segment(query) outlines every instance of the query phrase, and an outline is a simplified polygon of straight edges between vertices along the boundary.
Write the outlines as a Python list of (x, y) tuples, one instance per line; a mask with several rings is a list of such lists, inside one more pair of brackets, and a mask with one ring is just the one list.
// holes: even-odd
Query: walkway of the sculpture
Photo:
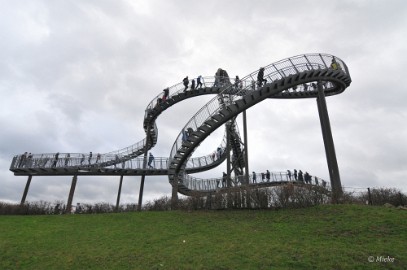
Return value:
[[(103, 154), (89, 153), (68, 153), (30, 154), (17, 155), (13, 158), (10, 169), (16, 175), (168, 175), (171, 184), (177, 184), (178, 191), (186, 195), (192, 192), (211, 192), (219, 188), (218, 182), (223, 178), (207, 179), (200, 179), (189, 175), (195, 173), (210, 170), (227, 160), (227, 147), (231, 150), (235, 177), (229, 177), (231, 183), (228, 187), (242, 185), (243, 171), (247, 164), (244, 156), (245, 146), (242, 142), (235, 120), (237, 115), (251, 107), (269, 98), (285, 99), (314, 98), (318, 97), (318, 87), (322, 88), (325, 96), (335, 95), (343, 92), (352, 83), (346, 64), (335, 56), (323, 54), (311, 54), (291, 57), (269, 65), (242, 78), (230, 79), (227, 74), (218, 72), (214, 77), (199, 78), (203, 85), (192, 86), (181, 83), (168, 88), (153, 99), (146, 108), (143, 126), (146, 133), (146, 138), (135, 144), (119, 150)], [(158, 138), (158, 129), (156, 125), (156, 119), (161, 113), (177, 103), (195, 97), (208, 94), (216, 96), (195, 114), (185, 125), (176, 138), (168, 158), (156, 158), (148, 165), (149, 159), (139, 157), (146, 155), (151, 148), (155, 146)], [(221, 126), (225, 126), (225, 134), (218, 147), (202, 157), (191, 157), (195, 150), (207, 137)], [(273, 181), (269, 181), (269, 185), (289, 182), (288, 176), (281, 173), (273, 173)], [(252, 185), (260, 185), (260, 183), (248, 182)], [(218, 156), (214, 157), (213, 153), (220, 153)]]
[[(229, 182), (226, 178), (221, 178), (199, 179), (186, 175), (185, 178), (185, 186), (192, 190), (203, 191), (211, 191), (234, 187), (235, 188), (243, 187), (248, 185), (252, 187), (260, 187), (273, 186), (290, 183), (299, 185), (304, 184), (308, 184), (325, 188), (329, 188), (329, 184), (325, 180), (315, 176), (310, 176), (309, 180), (302, 177), (295, 176), (290, 172), (270, 172), (270, 176), (265, 173), (251, 173), (247, 179), (245, 175), (240, 175), (235, 177), (231, 177)], [(121, 176), (154, 175), (168, 175), (168, 158), (155, 158), (149, 165), (144, 169), (144, 158), (137, 158), (107, 167), (98, 166), (98, 163), (93, 164), (92, 167), (86, 166), (82, 168), (79, 166), (75, 171), (75, 175), (108, 175), (113, 176), (117, 175)], [(71, 168), (73, 167), (68, 164), (74, 161), (66, 158), (59, 159), (54, 167), (52, 159), (49, 163), (46, 158), (39, 158), (35, 159), (29, 159), (19, 164), (19, 169), (15, 169), (17, 176), (21, 171), (20, 175), (26, 175), (28, 171), (32, 175), (42, 176), (45, 175), (72, 175)], [(203, 161), (199, 164), (195, 164), (191, 163), (191, 168), (197, 168), (201, 171), (203, 163), (213, 165), (214, 162), (222, 163), (225, 159), (221, 157), (216, 160)], [(49, 164), (48, 168), (42, 164), (46, 162)]]

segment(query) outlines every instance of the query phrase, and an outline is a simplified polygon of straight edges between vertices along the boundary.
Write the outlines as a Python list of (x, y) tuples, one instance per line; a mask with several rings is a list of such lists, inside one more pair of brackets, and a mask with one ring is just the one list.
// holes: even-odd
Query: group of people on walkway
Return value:
[[(307, 172), (303, 173), (302, 170), (297, 171), (295, 168), (292, 173), (290, 170), (287, 170), (286, 174), (282, 173), (277, 174), (272, 178), (275, 178), (274, 181), (297, 181), (302, 182), (308, 184), (313, 184), (313, 177)], [(266, 172), (262, 172), (258, 174), (257, 173), (253, 171), (251, 177), (252, 182), (253, 184), (258, 183), (258, 177), (260, 177), (259, 182), (270, 182), (271, 178), (271, 174), (269, 170), (266, 170)], [(326, 187), (326, 181), (318, 178), (319, 177), (314, 176), (314, 184), (317, 185), (321, 184), (324, 187)]]
[(182, 142), (186, 142), (188, 139), (192, 134), (194, 130), (190, 127), (187, 127), (189, 128), (183, 130), (182, 133), (182, 134), (181, 138)]
[[(292, 174), (290, 170), (287, 170), (287, 177), (289, 181), (299, 181), (308, 184), (312, 184), (312, 176), (307, 172), (303, 173), (302, 170), (296, 171), (298, 170), (294, 169)], [(318, 177), (314, 176), (314, 179), (315, 185), (319, 185), (319, 182)], [(324, 187), (326, 187), (326, 182), (325, 180), (321, 180), (321, 185)]]
[[(267, 171), (265, 172), (260, 173), (262, 183), (263, 182), (266, 182), (264, 181), (270, 182), (271, 176), (270, 172), (269, 170), (265, 170)], [(257, 175), (253, 170), (252, 175), (252, 183), (257, 183)]]
[[(199, 75), (196, 79), (196, 83), (194, 78), (193, 80), (192, 78), (191, 83), (190, 89), (192, 90), (202, 88), (203, 82), (202, 84), (203, 79), (201, 75)], [(183, 92), (187, 91), (187, 88), (188, 90), (190, 80), (189, 79), (187, 75), (182, 81), (183, 84), (185, 88), (184, 88)]]
[(32, 160), (33, 156), (31, 153), (26, 152), (20, 156), (17, 166), (19, 168), (27, 167), (31, 167)]
[(219, 160), (224, 152), (224, 149), (220, 147), (218, 147), (217, 150), (212, 153), (211, 156), (212, 161)]
[[(47, 167), (47, 165), (52, 168), (63, 166), (65, 167), (70, 166), (83, 166), (86, 158), (86, 154), (81, 154), (77, 157), (72, 157), (71, 153), (67, 153), (63, 156), (58, 152), (52, 156), (50, 155), (44, 154), (39, 157), (33, 158), (33, 154), (26, 152), (20, 156), (17, 162), (16, 166), (19, 168), (27, 167)], [(99, 152), (96, 156), (95, 160), (93, 160), (93, 154), (94, 153), (90, 152), (87, 157), (88, 157), (88, 165), (90, 165), (94, 162), (96, 164), (100, 163), (102, 155)]]
[[(47, 155), (44, 154), (39, 157), (33, 158), (33, 154), (26, 152), (16, 159), (15, 167), (20, 168), (30, 168), (34, 167), (51, 168), (63, 167), (72, 166), (82, 166), (86, 165), (99, 164), (102, 162), (110, 161), (109, 162), (113, 161), (114, 168), (116, 168), (116, 164), (122, 164), (122, 168), (126, 167), (125, 166), (125, 160), (121, 159), (116, 153), (114, 160), (102, 160), (102, 156), (99, 152), (95, 158), (91, 151), (88, 155), (82, 154), (78, 154), (73, 157), (72, 158), (71, 153), (61, 154), (58, 152), (52, 155), (49, 154)], [(154, 164), (154, 156), (150, 151), (148, 158), (148, 162), (147, 164), (150, 169), (155, 167)], [(87, 158), (87, 164), (84, 163)]]
[[(193, 90), (202, 88), (203, 84), (203, 78), (200, 74), (196, 79), (189, 79), (189, 75), (182, 79), (182, 83), (184, 87), (183, 92), (186, 92), (188, 89)], [(215, 74), (215, 79), (213, 87), (221, 87), (225, 85), (231, 85), (231, 83), (227, 71), (219, 67)], [(257, 85), (257, 87), (262, 87), (268, 81), (264, 77), (264, 67), (261, 67), (257, 75), (257, 83), (253, 79), (251, 86), (252, 90), (255, 90)], [(159, 106), (163, 104), (162, 103), (167, 101), (169, 97), (169, 88), (165, 88), (161, 97), (157, 98), (157, 102), (155, 106)], [(243, 89), (243, 82), (237, 75), (235, 78), (234, 87), (237, 89)]]
[[(227, 71), (219, 67), (215, 74), (215, 78), (214, 82), (213, 87), (221, 87), (225, 85), (231, 85), (230, 79), (228, 74)], [(188, 76), (185, 77), (182, 81), (184, 88), (183, 92), (187, 91), (188, 89), (193, 90), (197, 89), (202, 88), (203, 84), (203, 79), (201, 75), (200, 75), (196, 78), (196, 82), (195, 84), (195, 79), (189, 80)], [(243, 86), (242, 82), (239, 78), (239, 76), (236, 76), (235, 80), (234, 85), (237, 88), (243, 88)], [(191, 85), (189, 86), (190, 81)]]

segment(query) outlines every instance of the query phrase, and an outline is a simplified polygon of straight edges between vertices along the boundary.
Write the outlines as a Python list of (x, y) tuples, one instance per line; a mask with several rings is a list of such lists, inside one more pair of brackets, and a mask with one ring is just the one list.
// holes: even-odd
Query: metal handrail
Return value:
[[(122, 157), (144, 150), (146, 146), (146, 139), (144, 139), (132, 145), (115, 151), (109, 152), (103, 155), (113, 156), (118, 155)], [(168, 86), (169, 93), (168, 100), (184, 92), (185, 88), (182, 82), (169, 87)], [(193, 90), (208, 87), (213, 87), (218, 80), (219, 82), (219, 78), (224, 78), (222, 77), (218, 77), (214, 76), (212, 77), (208, 76), (206, 77), (201, 77), (202, 86)], [(160, 93), (152, 99), (149, 103), (146, 108), (145, 119), (146, 120), (149, 112), (156, 107), (160, 98), (162, 101), (163, 93)], [(158, 129), (154, 121), (154, 133), (157, 135)], [(218, 83), (221, 88), (223, 84), (219, 83)], [(192, 90), (189, 85), (188, 91)], [(197, 78), (193, 78), (193, 80), (197, 80)], [(234, 83), (234, 79), (230, 80)]]
[[(147, 146), (146, 138), (132, 145), (115, 151), (99, 155), (93, 152), (93, 155), (80, 153), (60, 153), (57, 159), (56, 153), (36, 154), (29, 156), (18, 155), (13, 158), (10, 169), (23, 168), (63, 168), (73, 166), (83, 168), (87, 168), (102, 167), (111, 168), (121, 164), (126, 168), (132, 168), (141, 169), (140, 165), (144, 159), (142, 158), (134, 158), (134, 153), (142, 154)], [(243, 78), (237, 83), (232, 77), (223, 82), (224, 77), (206, 77), (202, 78), (203, 87), (218, 87), (220, 93), (205, 105), (191, 118), (184, 128), (191, 127), (195, 130), (212, 116), (220, 111), (221, 107), (218, 102), (219, 96), (226, 96), (231, 97), (225, 102), (229, 105), (241, 98), (251, 91), (258, 89), (256, 82), (257, 75), (259, 71), (256, 71)], [(346, 64), (340, 59), (334, 56), (325, 54), (308, 54), (291, 57), (266, 66), (264, 72), (264, 78), (270, 83), (304, 71), (311, 71), (330, 68), (328, 65), (333, 58), (345, 74), (349, 74)], [(182, 145), (180, 133), (174, 143), (169, 158), (155, 158), (154, 165), (161, 169), (167, 169), (169, 164), (176, 153)], [(207, 166), (214, 162), (212, 153), (206, 156), (188, 159), (186, 168), (194, 168)], [(169, 87), (169, 99), (185, 91), (185, 86), (181, 83)], [(148, 111), (154, 108), (162, 94), (158, 94), (147, 106), (145, 120), (148, 116)], [(289, 92), (306, 91), (309, 86), (302, 85), (298, 87), (285, 90)], [(156, 137), (158, 130), (155, 122), (153, 122), (153, 132)], [(224, 150), (226, 147), (226, 138), (224, 137), (220, 147)], [(329, 89), (335, 86), (328, 81), (325, 85), (325, 89)], [(193, 179), (189, 176), (185, 176), (185, 179)], [(198, 181), (207, 181), (209, 180), (203, 179)], [(190, 87), (186, 91), (191, 91)]]
[[(82, 159), (82, 157), (77, 154), (66, 153), (61, 153), (59, 158), (55, 159), (55, 154), (44, 154), (32, 155), (32, 157), (21, 160), (22, 155), (18, 155), (14, 156), (11, 168), (14, 169), (18, 169), (59, 168), (77, 167), (78, 168), (84, 170), (91, 168), (111, 168), (134, 169), (143, 169), (143, 165), (144, 157), (139, 157), (128, 160), (124, 159), (118, 159), (113, 163), (106, 166), (106, 160), (93, 157), (89, 160), (89, 155)], [(188, 169), (197, 168), (213, 165), (212, 164), (221, 158), (220, 156), (211, 154), (204, 156), (192, 158), (188, 161), (186, 168)], [(154, 157), (151, 168), (147, 167), (147, 169), (156, 170), (154, 169), (164, 170), (168, 170), (169, 161), (169, 157)], [(226, 148), (226, 138), (224, 138), (221, 143), (222, 151)], [(71, 157), (66, 157), (67, 154), (71, 154)], [(115, 158), (111, 158), (110, 160)]]
[[(224, 88), (219, 94), (219, 95), (213, 98), (202, 107), (198, 111), (187, 123), (178, 135), (174, 143), (170, 153), (170, 162), (182, 146), (182, 131), (188, 128), (196, 130), (206, 121), (210, 120), (212, 116), (220, 112), (222, 108), (218, 103), (218, 96), (225, 94), (231, 97), (226, 102), (231, 104), (242, 98), (249, 93), (258, 89), (259, 87), (257, 80), (257, 76), (260, 70), (260, 69), (240, 79), (241, 87), (235, 87), (234, 83), (227, 84), (223, 86)], [(264, 77), (267, 81), (266, 83), (271, 83), (301, 72), (330, 68), (327, 63), (331, 63), (335, 59), (341, 69), (349, 75), (347, 65), (340, 59), (334, 56), (326, 54), (307, 54), (305, 55), (300, 55), (285, 59), (279, 61), (264, 67)], [(324, 89), (329, 89), (335, 86), (331, 83), (327, 83)], [(186, 177), (182, 177), (180, 180), (182, 183)]]
[[(113, 163), (121, 163), (130, 159), (133, 158), (132, 154), (137, 153), (142, 154), (146, 146), (146, 137), (144, 139), (134, 144), (124, 148), (106, 153), (100, 154), (100, 158), (97, 158), (98, 153), (93, 153), (91, 158), (90, 154), (80, 153), (58, 153), (59, 156), (54, 167), (90, 166), (94, 167), (102, 163), (106, 164)], [(36, 168), (44, 167), (42, 168), (52, 167), (54, 163), (56, 153), (44, 153), (42, 154), (33, 154), (30, 158), (23, 161), (24, 165), (19, 162), (22, 160), (23, 155), (19, 155), (15, 157), (16, 162), (12, 162), (11, 169), (25, 167), (29, 164), (30, 169), (33, 165)], [(180, 83), (173, 86), (169, 87), (169, 92), (171, 93), (168, 98), (171, 98), (183, 92), (185, 88), (182, 83)], [(205, 164), (205, 166), (209, 165), (208, 160), (211, 160), (212, 154), (206, 156), (195, 158), (190, 162), (189, 162), (191, 166), (195, 166), (195, 164)], [(216, 77), (202, 77), (202, 87), (212, 87), (217, 79)], [(159, 94), (154, 98), (153, 98), (147, 106), (146, 112), (153, 108), (153, 104), (157, 104), (157, 100), (163, 95)], [(155, 121), (153, 125), (154, 134), (158, 135), (158, 129)], [(223, 150), (226, 146), (226, 139), (224, 138), (220, 146)]]
[[(295, 179), (293, 175), (289, 176), (287, 172), (270, 172), (270, 178), (269, 180), (261, 178), (262, 173), (257, 173), (256, 176), (257, 179), (254, 182), (252, 174), (249, 178), (249, 183), (245, 182), (246, 180), (245, 176), (231, 176), (229, 179), (221, 177), (215, 178), (210, 178), (206, 179), (194, 177), (190, 175), (186, 174), (183, 175), (183, 185), (190, 190), (208, 192), (213, 192), (217, 191), (222, 188), (237, 187), (251, 185), (267, 184), (268, 183), (306, 183), (306, 182)], [(314, 182), (313, 186), (314, 185), (320, 186), (325, 188), (330, 189), (329, 181), (326, 181), (323, 179), (312, 175), (312, 179), (311, 183)], [(232, 184), (228, 187), (228, 182)], [(317, 182), (314, 180), (317, 179)]]

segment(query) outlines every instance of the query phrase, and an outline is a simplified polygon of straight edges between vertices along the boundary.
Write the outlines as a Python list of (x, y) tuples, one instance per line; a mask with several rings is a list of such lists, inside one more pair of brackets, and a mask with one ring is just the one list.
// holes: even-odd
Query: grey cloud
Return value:
[[(404, 102), (406, 95), (403, 70), (406, 65), (406, 4), (402, 1), (393, 1), (389, 4), (381, 1), (283, 1), (207, 1), (203, 3), (193, 3), (189, 1), (157, 1), (127, 1), (67, 2), (41, 1), (6, 2), (0, 20), (0, 36), (4, 42), (0, 43), (0, 125), (5, 128), (0, 129), (0, 176), (2, 180), (1, 200), (19, 201), (26, 178), (13, 176), (8, 170), (13, 155), (28, 151), (37, 153), (48, 152), (107, 152), (130, 145), (144, 138), (142, 127), (145, 108), (150, 101), (165, 88), (181, 81), (183, 77), (212, 76), (219, 67), (226, 69), (231, 76), (243, 76), (267, 64), (294, 55), (313, 52), (327, 52), (338, 56), (348, 64), (354, 82), (343, 94), (327, 99), (342, 181), (345, 186), (393, 186), (407, 191), (404, 178), (407, 147), (405, 123), (407, 113)], [(249, 123), (250, 167), (257, 171), (301, 168), (324, 178), (329, 178), (315, 100), (293, 101), (269, 100), (248, 110)], [(201, 97), (175, 105), (158, 118), (159, 140), (152, 152), (167, 157), (176, 136), (189, 119), (209, 98)], [(107, 201), (114, 203), (119, 181), (118, 177), (80, 177), (74, 201)], [(34, 177), (28, 199), (66, 200), (71, 179), (67, 177)], [(152, 199), (163, 194), (170, 194), (171, 188), (166, 177), (147, 177), (144, 199)], [(140, 177), (125, 177), (122, 196), (123, 202), (137, 202)], [(223, 131), (219, 130), (207, 143), (207, 149), (221, 139)], [(221, 174), (224, 166), (200, 175), (213, 177)], [(204, 143), (196, 154), (203, 154), (206, 150)], [(385, 176), (391, 174), (391, 182)]]

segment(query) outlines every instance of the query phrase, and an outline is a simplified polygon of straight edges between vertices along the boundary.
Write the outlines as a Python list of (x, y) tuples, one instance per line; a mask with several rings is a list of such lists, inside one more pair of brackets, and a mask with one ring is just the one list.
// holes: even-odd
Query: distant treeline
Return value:
[[(210, 210), (233, 209), (270, 209), (293, 208), (301, 208), (330, 203), (330, 192), (325, 189), (312, 186), (298, 186), (290, 184), (282, 186), (254, 189), (243, 189), (227, 193), (215, 193), (210, 196), (192, 196), (179, 199), (178, 209), (183, 210)], [(397, 189), (393, 188), (379, 188), (377, 189), (366, 189), (366, 191), (350, 192), (345, 191), (341, 199), (341, 203), (383, 205), (387, 203), (396, 206), (407, 205), (407, 196)], [(0, 215), (53, 215), (66, 213), (66, 205), (64, 201), (59, 201), (52, 203), (44, 201), (38, 201), (36, 202), (27, 202), (22, 205), (2, 202), (0, 202)], [(71, 208), (70, 213), (83, 214), (108, 213), (121, 212), (132, 212), (137, 211), (137, 204), (125, 204), (118, 207), (108, 203), (84, 204), (79, 203)], [(164, 196), (144, 204), (143, 211), (167, 211), (171, 210), (171, 196)]]

